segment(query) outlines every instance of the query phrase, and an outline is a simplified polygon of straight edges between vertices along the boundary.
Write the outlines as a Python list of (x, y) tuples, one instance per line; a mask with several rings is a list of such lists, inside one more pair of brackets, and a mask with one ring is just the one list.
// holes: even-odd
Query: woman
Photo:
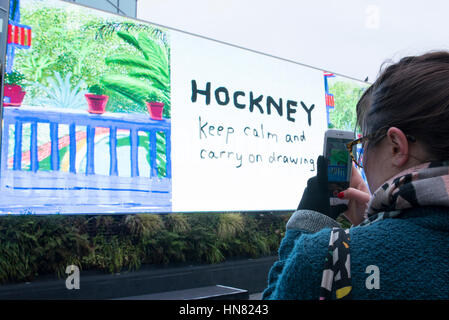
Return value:
[(357, 170), (353, 170), (349, 188), (338, 196), (349, 200), (345, 215), (353, 225), (346, 233), (341, 230), (333, 229), (331, 238), (331, 229), (340, 225), (334, 220), (342, 210), (329, 207), (329, 201), (326, 197), (327, 171), (325, 159), (319, 156), (317, 177), (310, 178), (298, 208), (287, 223), (287, 231), (279, 249), (279, 259), (270, 270), (267, 287), (263, 294), (263, 299), (314, 299), (337, 298), (370, 299), (449, 299), (449, 155), (449, 52), (441, 51), (410, 57), (406, 57), (385, 69), (372, 86), (366, 90), (357, 105), (357, 122), (363, 133), (363, 138), (357, 141), (363, 144), (364, 158), (359, 165), (363, 166), (369, 186), (364, 183)]

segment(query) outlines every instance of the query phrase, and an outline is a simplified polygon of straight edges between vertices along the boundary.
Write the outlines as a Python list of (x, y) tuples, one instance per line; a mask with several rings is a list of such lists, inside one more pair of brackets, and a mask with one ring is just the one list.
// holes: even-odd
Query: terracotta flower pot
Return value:
[(147, 108), (150, 115), (150, 118), (154, 120), (163, 120), (163, 113), (164, 103), (160, 102), (146, 102)]
[(8, 85), (8, 84), (4, 86), (4, 102), (3, 104), (6, 108), (6, 106), (10, 106), (19, 107), (22, 103), (26, 92), (22, 90), (21, 86), (17, 85)]
[(89, 113), (98, 114), (103, 114), (105, 111), (109, 96), (105, 95), (98, 95), (87, 93), (89, 94), (85, 94), (86, 99), (88, 104), (88, 111)]

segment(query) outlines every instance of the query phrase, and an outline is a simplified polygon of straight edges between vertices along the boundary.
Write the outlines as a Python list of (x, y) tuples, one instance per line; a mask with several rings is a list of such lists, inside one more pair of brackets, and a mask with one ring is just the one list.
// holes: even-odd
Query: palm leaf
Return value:
[(125, 22), (104, 21), (96, 23), (92, 22), (85, 25), (82, 30), (86, 31), (91, 29), (96, 31), (95, 39), (103, 39), (111, 36), (115, 33), (122, 31), (128, 32), (131, 31), (144, 31), (148, 33), (153, 37), (161, 41), (165, 44), (169, 41), (168, 40), (166, 34), (163, 30), (147, 24), (143, 24), (132, 22)]
[(144, 101), (150, 94), (155, 93), (160, 96), (162, 101), (168, 107), (164, 109), (164, 115), (169, 116), (170, 112), (170, 89), (169, 50), (165, 43), (144, 32), (140, 32), (136, 37), (126, 32), (118, 31), (117, 33), (121, 39), (141, 52), (143, 57), (127, 54), (122, 54), (114, 55), (105, 59), (106, 64), (110, 65), (113, 64), (128, 68), (127, 76), (105, 76), (102, 80), (106, 87), (135, 102), (140, 105), (144, 105)]
[(154, 39), (150, 39), (150, 38), (147, 33), (140, 32), (137, 37), (139, 43), (142, 49), (146, 51), (150, 57), (154, 58), (154, 59), (162, 62), (163, 63), (163, 67), (168, 67), (168, 59), (167, 48), (159, 41)]
[(146, 69), (134, 69), (129, 72), (129, 75), (133, 77), (140, 78), (145, 78), (151, 81), (155, 87), (156, 87), (161, 90), (166, 90), (169, 85), (168, 79), (164, 79), (160, 77), (160, 75), (152, 70)]
[(120, 38), (138, 50), (144, 55), (146, 60), (148, 60), (149, 59), (146, 52), (142, 49), (140, 45), (138, 40), (132, 35), (130, 33), (118, 31), (117, 34)]
[(163, 97), (163, 102), (168, 105), (170, 104), (170, 91), (169, 89), (167, 90), (162, 90), (161, 93)]
[(110, 76), (104, 77), (100, 80), (103, 85), (107, 88), (116, 92), (127, 98), (140, 105), (145, 105), (145, 100), (148, 95), (148, 93), (154, 90), (151, 86), (140, 80), (131, 77), (119, 75), (108, 75)]
[(154, 69), (154, 68), (150, 63), (150, 62), (142, 58), (129, 55), (115, 55), (113, 56), (105, 59), (106, 64), (117, 64), (123, 66), (138, 67), (148, 69)]
[(143, 52), (145, 52), (151, 62), (158, 67), (160, 72), (164, 74), (164, 76), (169, 77), (168, 71), (169, 69), (168, 53), (166, 47), (160, 45), (155, 41), (151, 39), (147, 35), (143, 33), (139, 33), (138, 40)]
[(106, 64), (115, 64), (123, 66), (128, 66), (134, 68), (129, 72), (134, 72), (134, 70), (139, 70), (137, 74), (142, 73), (141, 77), (147, 78), (152, 77), (148, 80), (157, 82), (164, 86), (168, 86), (169, 80), (168, 76), (163, 73), (159, 72), (159, 68), (155, 67), (153, 62), (148, 61), (142, 58), (128, 55), (116, 55), (106, 59)]

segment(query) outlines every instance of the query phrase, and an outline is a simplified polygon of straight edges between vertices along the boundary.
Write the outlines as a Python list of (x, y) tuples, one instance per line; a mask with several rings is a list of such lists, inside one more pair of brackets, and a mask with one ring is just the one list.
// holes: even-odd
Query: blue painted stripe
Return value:
[(8, 47), (10, 45), (16, 48), (21, 49), (28, 49), (31, 47), (29, 46), (23, 45), (10, 43), (9, 45), (8, 43)]
[(10, 189), (25, 190), (92, 190), (113, 191), (126, 191), (150, 193), (154, 193), (167, 194), (171, 192), (169, 191), (147, 190), (135, 189), (120, 189), (110, 188), (88, 187), (18, 187), (9, 185), (5, 185), (5, 187)]
[(94, 143), (95, 131), (95, 127), (87, 126), (87, 134), (86, 138), (87, 142), (86, 161), (86, 175), (91, 175), (95, 174), (94, 165)]
[(69, 161), (70, 165), (69, 171), (72, 173), (76, 173), (76, 127), (75, 123), (71, 123), (69, 127), (70, 149)]
[(10, 123), (6, 121), (4, 121), (2, 128), (2, 135), (1, 162), (1, 166), (2, 170), (7, 170), (8, 166), (8, 160), (9, 140), (9, 129)]
[(15, 21), (11, 21), (10, 19), (9, 24), (10, 24), (14, 26), (16, 26), (26, 29), (31, 29), (31, 27), (26, 25), (21, 24)]
[(54, 171), (58, 171), (59, 169), (59, 161), (58, 132), (58, 123), (50, 123), (50, 130), (51, 150), (51, 170)]
[(118, 176), (117, 157), (117, 128), (115, 127), (111, 127), (109, 136), (110, 142), (110, 176)]
[(166, 176), (167, 178), (171, 178), (172, 176), (172, 172), (171, 157), (171, 132), (168, 130), (165, 131), (166, 149)]
[(14, 155), (13, 170), (21, 170), (22, 149), (22, 122), (18, 121), (16, 121), (15, 126), (15, 140)]
[(130, 133), (130, 151), (131, 173), (131, 177), (135, 177), (139, 176), (138, 163), (138, 151), (139, 141), (138, 132), (135, 130), (131, 130)]
[(31, 164), (30, 165), (30, 169), (33, 173), (37, 171), (39, 167), (38, 156), (38, 150), (37, 131), (38, 127), (36, 122), (32, 122), (31, 125), (30, 147), (30, 160)]
[(150, 159), (151, 177), (157, 177), (157, 163), (156, 159), (157, 155), (156, 134), (156, 131), (153, 130), (149, 132), (150, 148)]

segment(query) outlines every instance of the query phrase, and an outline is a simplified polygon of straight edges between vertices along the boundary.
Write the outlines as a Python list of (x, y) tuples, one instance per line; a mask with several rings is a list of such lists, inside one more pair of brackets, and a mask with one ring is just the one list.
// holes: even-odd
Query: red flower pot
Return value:
[(6, 106), (12, 106), (19, 107), (22, 103), (26, 92), (22, 90), (22, 88), (18, 85), (8, 85), (8, 84), (4, 86), (4, 101), (3, 105)]
[(163, 114), (164, 103), (160, 102), (146, 102), (147, 108), (150, 115), (150, 118), (154, 120), (163, 120), (162, 114)]
[(103, 114), (105, 111), (106, 105), (108, 101), (109, 96), (105, 95), (98, 95), (87, 93), (89, 94), (85, 94), (86, 99), (88, 104), (88, 112), (90, 113), (99, 114)]

